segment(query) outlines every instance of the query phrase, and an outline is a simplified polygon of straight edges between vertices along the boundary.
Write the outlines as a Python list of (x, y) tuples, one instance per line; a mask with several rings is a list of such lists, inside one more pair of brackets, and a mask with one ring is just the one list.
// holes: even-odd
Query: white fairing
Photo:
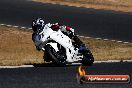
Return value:
[[(70, 38), (62, 33), (60, 30), (56, 31), (54, 31), (50, 28), (51, 26), (52, 25), (48, 24), (46, 26), (45, 24), (44, 30), (39, 34), (42, 36), (40, 40), (44, 42), (43, 43), (44, 45), (49, 44), (57, 51), (59, 50), (57, 46), (57, 44), (58, 43), (64, 47), (66, 50), (67, 61), (66, 59), (67, 62), (72, 62), (80, 60), (81, 55), (80, 58), (78, 55), (77, 57), (78, 51), (78, 49), (75, 50), (74, 45), (73, 47), (72, 42)], [(48, 40), (54, 40), (56, 42), (58, 42), (56, 43), (52, 43), (52, 42), (47, 43)]]

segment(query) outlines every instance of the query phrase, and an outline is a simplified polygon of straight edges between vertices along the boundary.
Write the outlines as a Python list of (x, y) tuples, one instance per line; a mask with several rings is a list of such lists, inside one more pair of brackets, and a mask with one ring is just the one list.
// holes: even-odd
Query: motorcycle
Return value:
[(46, 24), (44, 28), (45, 29), (41, 31), (43, 32), (40, 32), (39, 36), (43, 42), (43, 48), (42, 48), (44, 51), (44, 59), (46, 62), (50, 62), (51, 61), (57, 65), (63, 66), (66, 65), (71, 65), (75, 63), (80, 63), (86, 66), (92, 65), (94, 61), (94, 58), (91, 52), (84, 44), (80, 45), (80, 48), (76, 47), (76, 42), (75, 42), (66, 35), (60, 30), (59, 29), (57, 30), (53, 30), (50, 28), (51, 26), (50, 24)]

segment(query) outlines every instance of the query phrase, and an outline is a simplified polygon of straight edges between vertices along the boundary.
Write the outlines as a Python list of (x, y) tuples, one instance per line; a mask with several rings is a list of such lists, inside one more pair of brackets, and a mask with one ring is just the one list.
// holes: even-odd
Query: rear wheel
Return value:
[(65, 66), (66, 64), (66, 58), (64, 54), (61, 54), (63, 53), (58, 51), (56, 52), (54, 48), (51, 47), (53, 46), (48, 45), (45, 47), (45, 51), (49, 54), (52, 61), (54, 63), (57, 65), (61, 66)]

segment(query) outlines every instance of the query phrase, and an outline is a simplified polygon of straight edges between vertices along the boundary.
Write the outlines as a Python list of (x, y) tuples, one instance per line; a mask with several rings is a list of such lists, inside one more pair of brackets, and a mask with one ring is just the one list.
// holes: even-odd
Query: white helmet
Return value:
[(32, 28), (34, 32), (38, 32), (37, 33), (42, 31), (45, 25), (45, 23), (43, 19), (39, 18), (37, 18), (37, 19), (32, 21)]

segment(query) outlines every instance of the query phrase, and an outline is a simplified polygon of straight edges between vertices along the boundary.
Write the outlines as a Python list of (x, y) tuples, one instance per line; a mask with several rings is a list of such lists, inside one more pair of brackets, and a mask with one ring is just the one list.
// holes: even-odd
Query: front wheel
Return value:
[(84, 56), (84, 58), (82, 60), (82, 64), (85, 66), (92, 66), (94, 61), (92, 56), (92, 58), (91, 58)]
[(54, 48), (51, 47), (53, 46), (47, 45), (46, 44), (45, 50), (50, 56), (51, 59), (53, 63), (55, 63), (57, 65), (61, 66), (65, 66), (66, 64), (66, 59), (64, 55), (63, 53), (62, 55), (62, 53), (58, 51), (56, 52)]
[(82, 64), (85, 66), (92, 66), (94, 61), (94, 58), (91, 52), (90, 51), (89, 49), (88, 53), (84, 53), (83, 55)]

